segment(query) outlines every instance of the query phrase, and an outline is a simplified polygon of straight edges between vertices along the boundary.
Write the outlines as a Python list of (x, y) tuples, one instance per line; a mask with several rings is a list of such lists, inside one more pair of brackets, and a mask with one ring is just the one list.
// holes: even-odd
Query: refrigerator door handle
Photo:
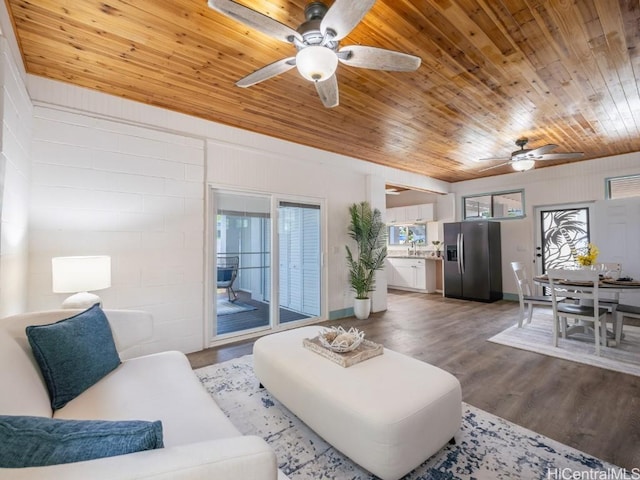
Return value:
[(464, 234), (460, 234), (460, 247), (459, 254), (461, 273), (464, 274), (465, 272), (464, 249)]
[(462, 274), (460, 257), (461, 249), (461, 235), (459, 232), (457, 235), (456, 245), (457, 251), (457, 259), (456, 257), (457, 262), (458, 272), (460, 275)]

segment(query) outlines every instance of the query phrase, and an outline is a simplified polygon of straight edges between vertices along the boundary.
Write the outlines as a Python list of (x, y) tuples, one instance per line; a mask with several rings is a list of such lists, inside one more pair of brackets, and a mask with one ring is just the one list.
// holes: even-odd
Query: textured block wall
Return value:
[(126, 308), (150, 311), (156, 320), (155, 339), (149, 350), (176, 349), (191, 351), (201, 348), (203, 342), (204, 196), (204, 141), (185, 136), (47, 107), (36, 107), (34, 113), (30, 223), (31, 245), (29, 310), (57, 308), (66, 295), (51, 293), (51, 258), (55, 256), (108, 254), (112, 257), (112, 287), (98, 293), (108, 308)]

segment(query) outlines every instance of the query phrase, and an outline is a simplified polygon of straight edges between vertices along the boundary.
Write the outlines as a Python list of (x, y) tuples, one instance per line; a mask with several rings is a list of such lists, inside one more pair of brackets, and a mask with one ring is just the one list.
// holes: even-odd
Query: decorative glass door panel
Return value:
[(585, 206), (559, 208), (547, 207), (538, 209), (539, 215), (539, 238), (536, 257), (541, 260), (538, 264), (538, 273), (542, 274), (550, 268), (562, 268), (573, 267), (577, 264), (575, 256), (585, 249), (590, 240), (589, 223), (589, 208)]

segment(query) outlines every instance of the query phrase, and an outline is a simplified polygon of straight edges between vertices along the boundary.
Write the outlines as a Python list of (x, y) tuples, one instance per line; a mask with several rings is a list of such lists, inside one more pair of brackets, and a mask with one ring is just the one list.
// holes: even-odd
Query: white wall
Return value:
[[(15, 62), (9, 43), (5, 37), (0, 36), (0, 117), (2, 121), (0, 141), (0, 197), (1, 213), (0, 236), (0, 318), (12, 314), (24, 311), (27, 305), (28, 226), (29, 179), (30, 175), (29, 154), (32, 125), (32, 105), (24, 84), (22, 66)], [(5, 33), (10, 26), (5, 25), (3, 20), (2, 29)], [(0, 9), (3, 14), (5, 7), (4, 2)]]
[(34, 131), (32, 155), (32, 198), (30, 214), (30, 247), (29, 310), (39, 310), (58, 307), (66, 295), (51, 293), (51, 258), (55, 256), (108, 254), (112, 256), (112, 287), (99, 293), (106, 308), (142, 309), (153, 313), (156, 322), (153, 343), (147, 347), (151, 351), (173, 348), (188, 351), (201, 349), (204, 258), (204, 145), (203, 140), (37, 105), (34, 112)]
[[(31, 224), (32, 240), (29, 309), (55, 308), (64, 296), (51, 294), (50, 257), (71, 254), (111, 254), (113, 261), (114, 287), (100, 293), (108, 307), (116, 308), (141, 308), (151, 311), (162, 324), (152, 348), (174, 348), (190, 352), (207, 344), (204, 335), (205, 308), (204, 287), (206, 253), (204, 248), (205, 212), (203, 193), (209, 185), (221, 188), (316, 198), (325, 201), (328, 225), (324, 246), (328, 318), (336, 318), (348, 314), (353, 305), (344, 258), (348, 204), (366, 199), (384, 202), (384, 182), (393, 182), (446, 193), (448, 183), (310, 148), (38, 77), (28, 76), (28, 87), (35, 106)], [(373, 307), (387, 308), (384, 278)], [(367, 191), (373, 184), (378, 192)]]
[(509, 190), (524, 189), (526, 217), (522, 219), (506, 220), (501, 222), (503, 289), (505, 293), (518, 294), (513, 273), (509, 262), (516, 261), (524, 262), (531, 274), (534, 268), (535, 248), (534, 240), (535, 228), (534, 208), (539, 206), (603, 200), (605, 195), (605, 179), (610, 177), (640, 173), (640, 152), (599, 159), (497, 176), (452, 184), (452, 191), (456, 196), (456, 219), (461, 220), (461, 201), (463, 196)]

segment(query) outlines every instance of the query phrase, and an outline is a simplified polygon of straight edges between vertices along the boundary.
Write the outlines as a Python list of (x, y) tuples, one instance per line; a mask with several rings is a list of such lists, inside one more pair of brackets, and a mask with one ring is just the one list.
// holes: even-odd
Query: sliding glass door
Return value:
[(279, 290), (280, 322), (284, 323), (320, 315), (321, 246), (320, 229), (320, 205), (307, 204), (284, 201), (280, 201), (278, 206), (279, 256)]
[(269, 303), (270, 261), (271, 202), (269, 197), (219, 192), (215, 192), (216, 213), (215, 298), (216, 325), (214, 331), (214, 337), (250, 332), (269, 328), (271, 324)]
[[(292, 324), (321, 316), (322, 254), (322, 240), (321, 204), (277, 199), (272, 196), (213, 190), (213, 202), (215, 213), (215, 239), (213, 269), (214, 289), (212, 338), (216, 339), (259, 332), (270, 329), (279, 329)], [(275, 252), (271, 244), (276, 245)]]

